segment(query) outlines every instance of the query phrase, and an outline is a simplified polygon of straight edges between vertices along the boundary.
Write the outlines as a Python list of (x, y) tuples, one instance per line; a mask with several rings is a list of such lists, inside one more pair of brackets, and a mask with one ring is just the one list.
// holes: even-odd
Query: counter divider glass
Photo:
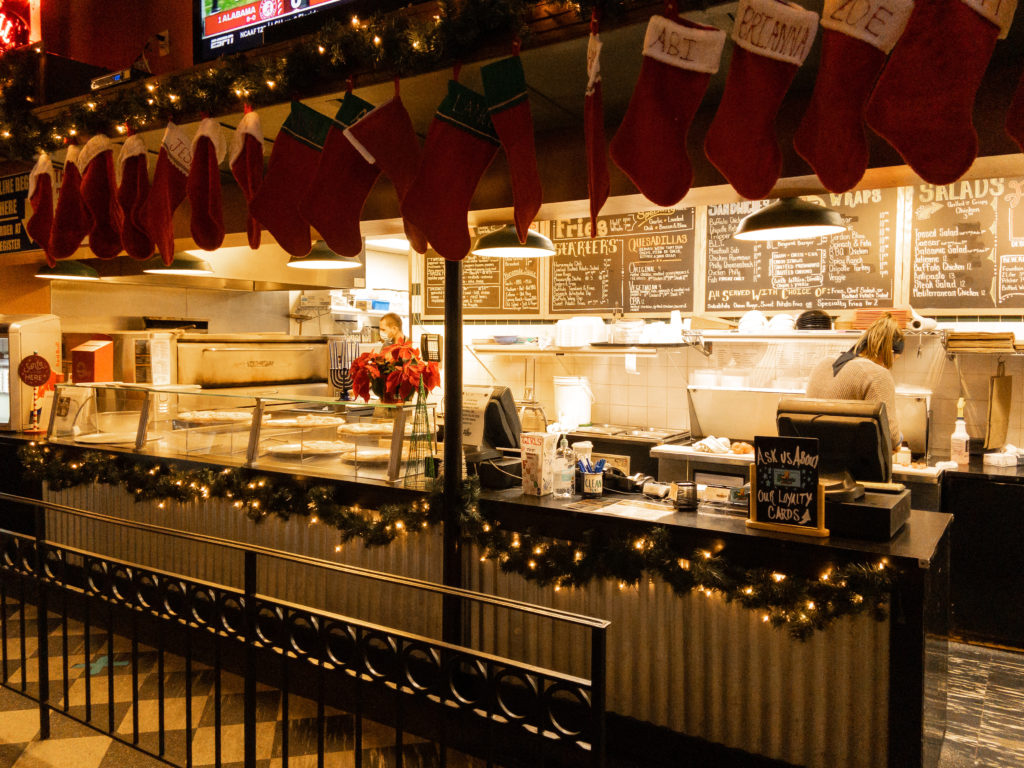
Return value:
[(255, 395), (247, 392), (175, 387), (148, 387), (120, 384), (58, 384), (47, 437), (54, 443), (133, 450), (150, 455), (199, 459), (334, 478), (379, 480), (424, 488), (435, 473), (436, 440), (435, 405), (428, 403), (422, 406), (347, 402), (325, 397)]

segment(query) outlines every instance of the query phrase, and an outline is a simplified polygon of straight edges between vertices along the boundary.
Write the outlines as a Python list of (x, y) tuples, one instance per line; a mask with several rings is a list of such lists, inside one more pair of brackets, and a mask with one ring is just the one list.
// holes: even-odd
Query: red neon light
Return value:
[(30, 33), (28, 21), (20, 15), (6, 8), (4, 3), (0, 0), (0, 53), (29, 43)]

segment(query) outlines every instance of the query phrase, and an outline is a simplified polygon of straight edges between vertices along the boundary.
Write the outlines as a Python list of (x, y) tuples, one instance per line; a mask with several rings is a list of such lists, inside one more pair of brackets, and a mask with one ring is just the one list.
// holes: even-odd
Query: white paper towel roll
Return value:
[(925, 331), (933, 330), (937, 327), (937, 323), (936, 319), (923, 317), (916, 312), (912, 307), (911, 309), (911, 315), (910, 328), (914, 330)]

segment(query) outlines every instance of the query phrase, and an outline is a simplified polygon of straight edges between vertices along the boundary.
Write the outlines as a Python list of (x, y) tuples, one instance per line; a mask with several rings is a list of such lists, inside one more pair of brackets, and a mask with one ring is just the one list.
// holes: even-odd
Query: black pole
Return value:
[[(444, 507), (443, 582), (446, 586), (462, 587), (462, 576), (459, 515), (459, 501), (462, 488), (462, 351), (462, 261), (445, 261), (444, 421), (443, 490)], [(447, 597), (443, 599), (442, 622), (442, 635), (446, 642), (461, 643), (461, 605), (457, 598)]]

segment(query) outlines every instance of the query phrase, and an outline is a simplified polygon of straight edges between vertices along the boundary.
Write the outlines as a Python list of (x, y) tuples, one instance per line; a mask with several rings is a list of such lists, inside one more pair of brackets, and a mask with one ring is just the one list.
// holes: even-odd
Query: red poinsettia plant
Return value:
[(362, 354), (351, 364), (350, 371), (354, 395), (368, 401), (372, 392), (385, 404), (404, 403), (422, 386), (428, 393), (440, 384), (440, 377), (437, 362), (423, 362), (419, 350), (406, 343), (387, 345), (379, 351)]

